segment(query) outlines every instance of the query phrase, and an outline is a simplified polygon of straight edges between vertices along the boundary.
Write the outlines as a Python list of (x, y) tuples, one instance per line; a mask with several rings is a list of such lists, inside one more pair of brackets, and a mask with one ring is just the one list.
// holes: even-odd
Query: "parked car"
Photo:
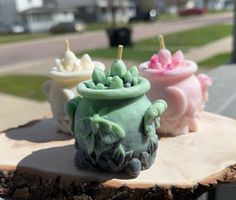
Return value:
[(157, 11), (156, 9), (153, 9), (148, 11), (142, 12), (138, 12), (136, 15), (136, 16), (130, 18), (129, 21), (129, 22), (138, 21), (153, 21), (157, 20), (158, 16)]
[(85, 27), (85, 24), (82, 22), (62, 22), (55, 25), (56, 26), (51, 27), (49, 31), (53, 34), (69, 33), (74, 32), (80, 32), (84, 31)]
[(16, 25), (12, 25), (11, 28), (11, 32), (14, 33), (22, 33), (26, 32), (26, 28), (22, 25), (18, 24), (14, 24)]
[(183, 9), (179, 11), (179, 16), (184, 16), (199, 15), (204, 14), (208, 11), (207, 10), (206, 8), (192, 8), (188, 9)]

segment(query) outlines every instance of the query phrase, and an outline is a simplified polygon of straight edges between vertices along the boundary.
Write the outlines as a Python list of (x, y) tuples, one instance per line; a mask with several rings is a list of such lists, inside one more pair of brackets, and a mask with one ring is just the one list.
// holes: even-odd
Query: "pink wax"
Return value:
[(199, 118), (200, 114), (204, 109), (205, 104), (208, 99), (208, 87), (212, 84), (212, 80), (207, 75), (201, 74), (197, 76), (193, 74), (198, 70), (197, 63), (189, 60), (185, 60), (184, 55), (182, 51), (178, 51), (171, 55), (167, 49), (161, 49), (158, 54), (154, 54), (149, 61), (142, 63), (139, 67), (143, 76), (149, 79), (151, 85), (151, 89), (147, 95), (152, 100), (163, 98), (168, 103), (168, 108), (161, 118), (161, 125), (158, 130), (158, 134), (169, 136), (174, 136), (191, 132), (197, 131)]

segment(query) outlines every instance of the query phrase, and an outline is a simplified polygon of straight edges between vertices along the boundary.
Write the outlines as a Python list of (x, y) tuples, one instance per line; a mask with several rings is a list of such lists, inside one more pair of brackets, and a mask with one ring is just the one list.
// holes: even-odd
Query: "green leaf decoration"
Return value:
[(77, 132), (81, 138), (85, 140), (86, 139), (87, 139), (92, 132), (91, 125), (91, 121), (89, 117), (85, 117), (85, 118), (80, 119), (77, 128), (76, 126), (76, 130), (78, 130)]
[(118, 77), (123, 78), (124, 74), (126, 73), (127, 69), (124, 62), (121, 60), (118, 60), (114, 61), (110, 69), (111, 76), (120, 76)]
[(113, 131), (110, 132), (100, 131), (100, 135), (101, 139), (103, 142), (103, 143), (108, 144), (112, 144), (120, 140), (120, 138), (119, 138), (117, 133)]
[(95, 148), (95, 136), (93, 133), (90, 135), (91, 136), (84, 140), (85, 144), (86, 143), (87, 148), (87, 152), (88, 154), (92, 154), (94, 152)]
[(132, 77), (133, 79), (131, 72), (127, 71), (124, 76), (124, 82), (127, 83), (132, 83)]
[(91, 127), (93, 134), (97, 134), (98, 131), (100, 127), (99, 123), (95, 122), (97, 121), (91, 120)]
[(112, 144), (116, 142), (125, 137), (125, 133), (123, 129), (118, 125), (115, 123), (105, 119), (97, 115), (95, 115), (95, 116), (91, 118), (91, 122), (99, 125), (99, 129), (98, 131), (101, 139), (103, 143), (107, 145)]
[(117, 166), (121, 166), (124, 162), (125, 158), (125, 152), (123, 147), (120, 143), (119, 146), (114, 150), (113, 159)]
[(70, 129), (73, 133), (74, 131), (74, 118), (77, 107), (80, 102), (82, 98), (83, 97), (78, 96), (70, 100), (65, 103), (65, 111), (69, 118), (70, 124)]
[(138, 77), (139, 75), (139, 74), (138, 70), (136, 66), (132, 66), (128, 71), (132, 74), (133, 77)]
[(108, 145), (104, 144), (101, 140), (96, 140), (96, 144), (95, 153), (97, 161), (99, 158), (100, 160), (100, 158), (102, 154), (102, 153), (107, 151), (113, 147), (113, 144)]
[(130, 160), (132, 158), (133, 154), (133, 150), (131, 150), (125, 153), (125, 161), (124, 159), (125, 162)]
[(133, 77), (132, 84), (132, 86), (138, 85), (138, 78), (137, 77)]
[(151, 137), (149, 141), (148, 147), (147, 148), (147, 152), (151, 154), (155, 152), (157, 149), (157, 136), (155, 137)]
[(82, 139), (84, 143), (85, 143), (87, 148), (88, 154), (92, 154), (90, 153), (94, 152), (95, 146), (95, 135), (92, 131), (91, 126), (91, 121), (89, 117), (85, 117), (85, 118), (80, 119), (77, 127), (76, 127), (78, 135), (81, 137), (76, 139), (78, 140)]
[(91, 89), (95, 89), (96, 86), (94, 82), (92, 81), (87, 82), (85, 83), (86, 87)]
[(68, 116), (72, 119), (74, 119), (74, 116), (76, 109), (82, 98), (83, 97), (78, 96), (66, 102), (65, 106), (65, 110)]
[(100, 69), (95, 67), (92, 74), (92, 79), (95, 84), (101, 83), (104, 84), (106, 83), (106, 77), (104, 71)]
[(146, 132), (148, 136), (149, 134), (150, 136), (152, 127), (152, 123), (158, 116), (158, 110), (154, 109), (155, 108), (151, 106), (151, 108), (150, 106), (146, 112), (145, 113), (144, 120), (145, 130), (145, 134)]
[(110, 86), (111, 89), (118, 89), (123, 88), (123, 80), (118, 76), (116, 76), (112, 78)]
[(145, 113), (144, 120), (144, 129), (146, 134), (150, 136), (153, 134), (153, 124), (155, 126), (154, 130), (155, 129), (160, 127), (156, 127), (157, 123), (154, 122), (157, 120), (159, 120), (160, 117), (163, 112), (167, 109), (167, 105), (165, 101), (163, 100), (158, 100), (154, 102), (153, 105), (148, 108)]

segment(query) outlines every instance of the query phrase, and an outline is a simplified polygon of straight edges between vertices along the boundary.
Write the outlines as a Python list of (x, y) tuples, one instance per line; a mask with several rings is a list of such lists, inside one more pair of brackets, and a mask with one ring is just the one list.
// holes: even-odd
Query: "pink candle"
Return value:
[(152, 100), (158, 99), (160, 98), (165, 100), (168, 104), (168, 108), (161, 118), (161, 125), (158, 131), (161, 135), (172, 136), (183, 134), (191, 132), (197, 131), (200, 113), (204, 110), (205, 103), (208, 99), (208, 88), (212, 83), (211, 79), (207, 76), (203, 74), (197, 76), (194, 74), (198, 68), (195, 62), (185, 59), (182, 51), (178, 51), (173, 54), (167, 49), (165, 47), (163, 36), (160, 36), (160, 51), (152, 56), (150, 60), (139, 65), (142, 75), (149, 79), (151, 86), (151, 90), (147, 95)]

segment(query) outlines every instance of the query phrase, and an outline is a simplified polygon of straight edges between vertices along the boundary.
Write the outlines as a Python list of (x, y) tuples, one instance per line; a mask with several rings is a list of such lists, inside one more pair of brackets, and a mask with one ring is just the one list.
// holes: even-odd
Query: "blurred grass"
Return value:
[[(42, 91), (42, 87), (41, 89), (43, 83), (48, 80), (48, 77), (43, 76), (27, 75), (4, 75), (0, 76), (0, 92), (22, 97), (31, 99), (39, 101), (45, 101), (46, 97)], [(198, 63), (199, 67), (208, 68), (208, 69), (216, 67), (220, 65), (228, 63), (230, 59), (231, 54), (229, 53), (223, 53), (225, 54), (220, 54), (208, 59)]]
[[(217, 25), (213, 25), (205, 27), (197, 28), (186, 31), (168, 34), (165, 35), (165, 43), (167, 48), (173, 52), (180, 49), (185, 52), (190, 49), (198, 47), (214, 41), (223, 37), (230, 35), (232, 32), (232, 24), (218, 24)], [(140, 41), (134, 43), (133, 47), (125, 47), (123, 55), (123, 59), (142, 61), (148, 60), (154, 52), (158, 52), (159, 48), (158, 36)], [(93, 57), (100, 58), (112, 58), (112, 59), (116, 58), (117, 48), (105, 48), (101, 49), (97, 49), (93, 50), (87, 52)], [(80, 53), (85, 53), (84, 51)]]
[[(168, 49), (175, 51), (179, 49), (183, 50), (184, 51), (188, 50), (188, 49), (200, 46), (229, 35), (232, 34), (232, 25), (228, 24), (216, 24), (218, 25), (213, 25), (204, 27), (191, 29), (191, 30), (174, 33), (168, 34), (165, 37), (165, 43)], [(157, 47), (158, 42), (157, 37), (156, 37), (137, 42), (136, 45), (139, 46)]]
[(47, 99), (46, 98), (43, 92), (41, 87), (43, 83), (47, 80), (48, 80), (48, 77), (43, 76), (23, 75), (3, 75), (1, 76), (0, 77), (0, 92), (22, 97), (32, 99), (39, 101), (43, 101)]
[(231, 54), (229, 53), (222, 53), (224, 54), (219, 54), (215, 56), (202, 61), (198, 63), (199, 67), (209, 68), (213, 68), (218, 66), (221, 65), (229, 63), (230, 61)]
[[(7, 75), (3, 76), (0, 76), (0, 92), (22, 97), (31, 99), (39, 101), (45, 101), (46, 97), (42, 91), (42, 87), (41, 89), (43, 83), (48, 80), (48, 77), (43, 76), (23, 75)], [(198, 63), (199, 67), (204, 68), (210, 69), (229, 62), (231, 54), (229, 53), (223, 53), (225, 54), (220, 54), (210, 58)]]
[(180, 18), (181, 17), (176, 14), (162, 13), (164, 14), (160, 14), (158, 17), (158, 21), (164, 21), (162, 22), (167, 21), (171, 21), (175, 20), (180, 19)]
[(37, 33), (29, 34), (31, 33), (15, 34), (0, 34), (0, 44), (6, 43), (10, 43), (20, 41), (34, 40), (35, 39), (49, 37), (50, 35), (50, 33), (42, 32), (44, 33)]

